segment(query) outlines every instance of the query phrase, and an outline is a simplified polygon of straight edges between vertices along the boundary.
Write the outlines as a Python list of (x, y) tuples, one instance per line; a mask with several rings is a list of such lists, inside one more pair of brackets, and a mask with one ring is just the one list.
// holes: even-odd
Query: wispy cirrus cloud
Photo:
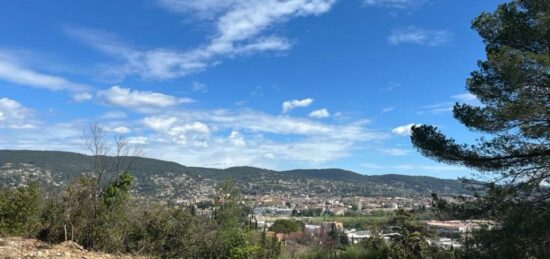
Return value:
[(284, 51), (290, 49), (291, 44), (288, 39), (273, 35), (266, 34), (267, 29), (276, 24), (282, 23), (292, 18), (306, 16), (319, 15), (330, 10), (336, 0), (291, 0), (287, 1), (271, 0), (261, 1), (231, 0), (227, 1), (223, 0), (159, 0), (159, 5), (166, 9), (174, 12), (194, 15), (199, 19), (208, 19), (215, 23), (215, 33), (210, 41), (200, 46), (186, 50), (161, 48), (149, 49), (140, 49), (124, 43), (115, 36), (101, 31), (82, 28), (67, 28), (68, 33), (99, 50), (124, 60), (124, 64), (120, 66), (113, 66), (108, 69), (107, 73), (122, 78), (129, 75), (137, 75), (143, 78), (158, 79), (164, 79), (182, 77), (205, 69), (227, 58), (267, 51)]
[(387, 8), (404, 9), (408, 9), (417, 8), (427, 3), (429, 1), (425, 0), (364, 0), (363, 2), (365, 6), (383, 7)]
[(451, 41), (453, 37), (452, 33), (446, 30), (431, 30), (420, 28), (413, 26), (408, 26), (395, 29), (391, 32), (388, 38), (388, 42), (393, 45), (408, 44), (414, 44), (433, 47), (437, 46), (441, 46), (447, 44)]
[(59, 91), (80, 92), (89, 90), (91, 88), (84, 84), (74, 82), (65, 78), (40, 72), (27, 66), (20, 59), (6, 51), (0, 51), (0, 80), (6, 81), (18, 85), (55, 91)]
[(463, 103), (471, 105), (481, 105), (479, 99), (475, 96), (469, 93), (465, 93), (463, 94), (459, 94), (450, 96), (451, 101), (447, 101), (433, 104), (424, 106), (419, 109), (418, 114), (427, 114), (436, 115), (451, 112), (455, 103)]

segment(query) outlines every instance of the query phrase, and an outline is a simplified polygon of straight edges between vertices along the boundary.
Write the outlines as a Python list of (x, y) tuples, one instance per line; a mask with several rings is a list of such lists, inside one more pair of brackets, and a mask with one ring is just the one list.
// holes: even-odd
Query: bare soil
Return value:
[(17, 237), (10, 237), (6, 238), (0, 238), (0, 259), (47, 258), (77, 258), (86, 259), (97, 258), (101, 259), (128, 258), (144, 258), (142, 257), (135, 257), (127, 255), (114, 255), (89, 251), (86, 250), (76, 243), (69, 241), (54, 245), (49, 244), (33, 239), (28, 239)]

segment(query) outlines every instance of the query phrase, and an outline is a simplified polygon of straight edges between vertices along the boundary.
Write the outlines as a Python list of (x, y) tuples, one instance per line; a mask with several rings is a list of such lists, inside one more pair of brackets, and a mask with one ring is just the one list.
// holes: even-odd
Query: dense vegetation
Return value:
[(398, 235), (389, 243), (375, 233), (384, 226), (377, 224), (368, 226), (376, 236), (351, 245), (344, 233), (334, 228), (314, 236), (304, 232), (304, 223), (297, 220), (276, 220), (269, 230), (278, 233), (284, 234), (284, 241), (279, 241), (277, 237), (264, 229), (257, 229), (250, 217), (249, 210), (242, 205), (239, 193), (230, 180), (219, 186), (214, 205), (214, 213), (212, 218), (199, 217), (193, 214), (193, 208), (180, 208), (158, 203), (146, 203), (134, 200), (129, 192), (133, 177), (125, 171), (116, 178), (97, 190), (93, 177), (82, 177), (56, 197), (44, 198), (36, 182), (13, 189), (2, 189), (0, 195), (0, 235), (17, 235), (36, 238), (46, 241), (56, 243), (69, 240), (82, 244), (85, 248), (113, 253), (126, 253), (164, 258), (335, 258), (453, 258), (454, 252), (429, 245), (428, 239), (432, 234), (414, 220), (414, 216), (408, 212), (400, 210), (390, 216), (384, 222), (398, 230)]
[(37, 238), (54, 243), (71, 240), (91, 249), (114, 253), (118, 252), (171, 258), (276, 258), (280, 253), (280, 242), (273, 238), (268, 237), (260, 230), (253, 230), (245, 215), (246, 210), (241, 207), (239, 194), (230, 181), (220, 186), (214, 206), (215, 212), (212, 219), (202, 218), (191, 214), (192, 210), (154, 203), (146, 204), (133, 200), (128, 192), (133, 178), (127, 173), (122, 173), (116, 179), (104, 186), (97, 193), (94, 179), (87, 177), (80, 178), (57, 197), (44, 198), (41, 194), (38, 186), (35, 182), (13, 189), (4, 189), (0, 191), (0, 236), (13, 235)]

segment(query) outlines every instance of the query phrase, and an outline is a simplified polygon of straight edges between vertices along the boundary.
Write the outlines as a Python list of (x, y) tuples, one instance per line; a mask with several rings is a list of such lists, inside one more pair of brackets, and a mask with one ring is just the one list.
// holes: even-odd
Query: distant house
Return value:
[(305, 231), (306, 231), (310, 233), (316, 234), (320, 232), (321, 230), (321, 226), (317, 225), (307, 224), (306, 223), (304, 227)]
[(462, 233), (470, 231), (481, 227), (481, 225), (487, 225), (490, 229), (495, 223), (491, 221), (475, 220), (456, 220), (444, 221), (430, 220), (425, 222), (429, 228), (437, 230), (440, 233)]
[(345, 208), (332, 208), (334, 209), (330, 209), (330, 211), (333, 215), (338, 216), (343, 216), (345, 214), (346, 210)]
[(384, 208), (392, 210), (397, 210), (398, 208), (398, 204), (396, 203), (385, 203), (383, 206)]
[(292, 215), (292, 209), (287, 208), (269, 207), (258, 207), (253, 210), (255, 215), (262, 215), (281, 216), (287, 216), (287, 217)]
[(344, 231), (346, 234), (349, 240), (352, 244), (355, 244), (361, 241), (361, 240), (369, 238), (371, 235), (370, 231), (362, 230), (364, 231), (357, 231), (353, 229), (352, 230)]
[(321, 223), (321, 227), (324, 231), (328, 232), (332, 230), (341, 231), (345, 230), (344, 229), (343, 224), (342, 222), (335, 221), (331, 221), (333, 222), (325, 222)]
[(438, 245), (448, 249), (451, 248), (458, 248), (462, 246), (462, 244), (455, 240), (453, 240), (449, 238), (440, 238), (439, 240), (435, 242)]
[(212, 218), (212, 210), (210, 209), (196, 209), (195, 212), (196, 215), (201, 217), (208, 218)]

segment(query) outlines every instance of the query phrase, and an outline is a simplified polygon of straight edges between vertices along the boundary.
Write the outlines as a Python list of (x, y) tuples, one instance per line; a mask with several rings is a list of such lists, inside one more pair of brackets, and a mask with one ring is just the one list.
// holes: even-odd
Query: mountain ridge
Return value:
[[(248, 166), (231, 167), (223, 169), (185, 166), (175, 162), (150, 158), (134, 157), (135, 159), (131, 172), (136, 178), (136, 192), (147, 194), (163, 188), (167, 190), (182, 188), (193, 189), (192, 184), (211, 186), (228, 178), (233, 178), (238, 184), (244, 193), (257, 194), (268, 192), (295, 192), (301, 188), (318, 194), (331, 195), (395, 195), (402, 194), (427, 196), (433, 192), (448, 194), (467, 193), (461, 186), (458, 180), (443, 179), (429, 176), (414, 176), (394, 174), (380, 175), (364, 175), (348, 170), (333, 168), (311, 169), (297, 169), (280, 171)], [(91, 156), (78, 153), (61, 151), (17, 150), (0, 150), (0, 168), (4, 168), (0, 177), (0, 184), (7, 184), (16, 185), (24, 179), (7, 180), (6, 174), (17, 178), (17, 174), (10, 173), (16, 169), (6, 169), (6, 164), (11, 163), (14, 168), (30, 167), (39, 180), (47, 176), (51, 178), (43, 181), (49, 181), (57, 185), (67, 184), (89, 170), (91, 163)], [(172, 182), (179, 182), (182, 186), (175, 186)], [(188, 195), (192, 195), (192, 191), (182, 191)], [(108, 161), (113, 161), (114, 157), (107, 157)], [(264, 187), (257, 185), (263, 183)]]

